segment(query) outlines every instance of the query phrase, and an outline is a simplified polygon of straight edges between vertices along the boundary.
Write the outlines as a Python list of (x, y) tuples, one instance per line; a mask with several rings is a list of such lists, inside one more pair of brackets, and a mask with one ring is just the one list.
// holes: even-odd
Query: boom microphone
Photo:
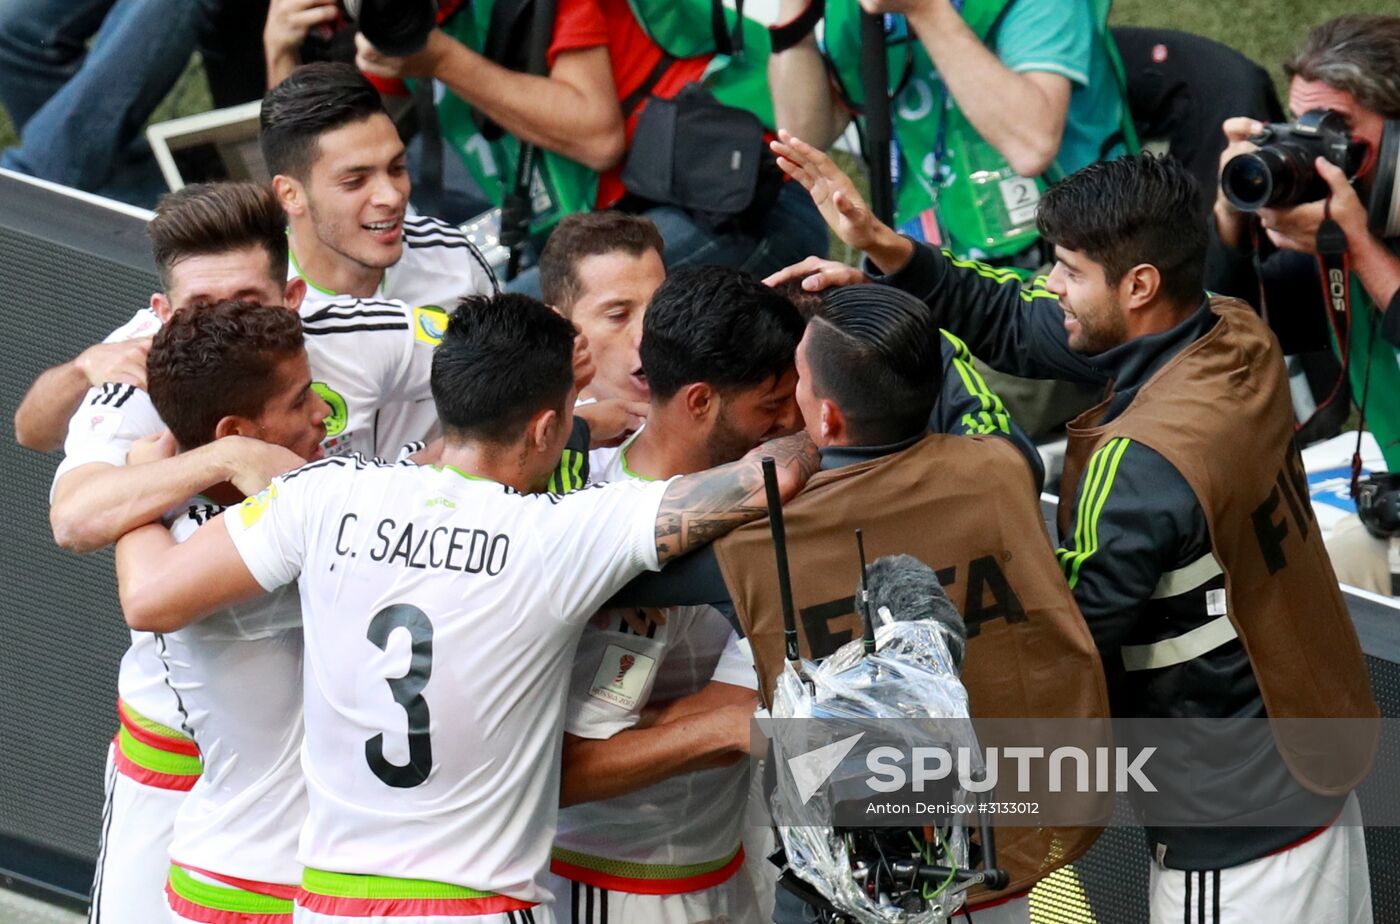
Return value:
[(966, 644), (966, 629), (964, 621), (942, 587), (933, 569), (910, 555), (902, 554), (882, 557), (869, 564), (866, 582), (870, 610), (895, 621), (934, 620), (945, 629), (949, 650), (956, 668), (961, 670)]

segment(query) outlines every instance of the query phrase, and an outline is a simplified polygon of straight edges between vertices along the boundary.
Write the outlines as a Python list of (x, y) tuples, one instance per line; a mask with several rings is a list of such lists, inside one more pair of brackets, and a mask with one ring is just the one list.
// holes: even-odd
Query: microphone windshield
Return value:
[(942, 587), (933, 569), (910, 555), (902, 554), (882, 557), (869, 564), (867, 574), (870, 611), (873, 617), (885, 606), (894, 621), (934, 620), (944, 628), (949, 651), (957, 668), (961, 669), (966, 643), (966, 629), (964, 621)]

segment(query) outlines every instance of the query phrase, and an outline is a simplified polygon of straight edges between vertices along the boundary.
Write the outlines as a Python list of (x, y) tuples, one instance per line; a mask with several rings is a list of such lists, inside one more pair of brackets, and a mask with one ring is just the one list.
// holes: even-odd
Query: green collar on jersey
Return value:
[[(297, 276), (303, 280), (309, 287), (324, 295), (331, 296), (339, 296), (344, 294), (320, 286), (304, 273), (294, 253), (289, 246), (288, 255), (291, 265)], [(377, 288), (377, 294), (383, 295), (387, 281), (387, 268), (382, 272), (380, 282)], [(290, 228), (286, 234), (290, 237)]]
[[(654, 482), (656, 479), (635, 472), (629, 465), (627, 459), (627, 449), (636, 438), (636, 434), (620, 448), (619, 459), (621, 467), (625, 474), (634, 479), (647, 482)], [(637, 435), (640, 435), (640, 429)]]
[(471, 474), (451, 464), (443, 464), (430, 466), (436, 471), (440, 472), (447, 470), (454, 472), (462, 477), (472, 481), (479, 481), (483, 482), (496, 483), (491, 479), (481, 476)]

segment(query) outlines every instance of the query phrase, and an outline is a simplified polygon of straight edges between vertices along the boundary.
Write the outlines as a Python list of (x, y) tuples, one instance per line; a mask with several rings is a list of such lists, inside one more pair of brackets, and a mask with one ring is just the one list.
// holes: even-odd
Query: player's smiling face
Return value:
[(388, 116), (378, 112), (368, 118), (325, 133), (318, 139), (318, 155), (305, 185), (306, 205), (317, 239), (329, 250), (362, 267), (382, 270), (398, 262), (403, 250), (403, 220), (410, 190), (403, 143)]
[(600, 398), (616, 398), (644, 402), (649, 399), (650, 391), (641, 369), (639, 348), (646, 305), (665, 279), (665, 267), (658, 252), (649, 249), (637, 257), (621, 251), (589, 256), (579, 261), (574, 272), (582, 284), (582, 291), (572, 307), (571, 319), (586, 337), (597, 372), (589, 390), (590, 395)]
[(257, 428), (256, 436), (264, 441), (285, 447), (308, 461), (319, 459), (322, 455), (321, 443), (325, 437), (324, 421), (330, 412), (329, 405), (311, 388), (312, 380), (305, 350), (283, 359), (275, 367), (276, 386), (259, 415), (251, 421)]

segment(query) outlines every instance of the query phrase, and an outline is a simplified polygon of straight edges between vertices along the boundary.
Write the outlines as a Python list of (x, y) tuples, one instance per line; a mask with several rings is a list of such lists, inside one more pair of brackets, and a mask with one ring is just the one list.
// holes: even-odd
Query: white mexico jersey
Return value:
[[(418, 377), (414, 354), (425, 347), (414, 338), (413, 313), (403, 304), (365, 300), (340, 299), (315, 309), (302, 308), (308, 362), (318, 391), (332, 407), (326, 422), (327, 436), (323, 444), (328, 454), (359, 452), (373, 455), (376, 421), (380, 407), (394, 399), (413, 400), (427, 392), (427, 381)], [(133, 442), (166, 430), (146, 391), (133, 386), (112, 383), (90, 388), (70, 423), (64, 446), (64, 458), (55, 472), (54, 484), (68, 472), (92, 462), (123, 466)], [(132, 643), (122, 660), (118, 681), (120, 698), (143, 716), (171, 728), (180, 728), (178, 706), (164, 681), (164, 670), (151, 633), (131, 632)], [(155, 335), (161, 327), (160, 319), (146, 307), (103, 342), (113, 342)]]
[[(130, 446), (140, 438), (161, 432), (165, 428), (145, 391), (130, 385), (112, 383), (90, 389), (70, 423), (64, 447), (65, 455), (55, 474), (54, 484), (66, 473), (84, 464), (99, 462), (117, 466), (124, 465)], [(131, 642), (120, 663), (118, 678), (119, 699), (139, 715), (172, 729), (180, 730), (181, 718), (177, 700), (165, 682), (165, 673), (153, 633), (130, 631)], [(151, 335), (161, 324), (152, 311), (144, 308), (136, 317), (104, 342)], [(133, 329), (144, 331), (125, 338), (117, 335)]]
[[(433, 218), (416, 216), (403, 219), (403, 254), (398, 262), (386, 270), (375, 298), (401, 302), (409, 307), (415, 339), (425, 348), (414, 355), (413, 379), (423, 387), (420, 396), (390, 402), (379, 414), (374, 454), (390, 460), (404, 444), (434, 438), (440, 431), (435, 408), (428, 390), (432, 348), (440, 342), (448, 317), (463, 297), (477, 294), (488, 295), (498, 291), (497, 282), (486, 260), (459, 228)], [(327, 291), (304, 276), (293, 258), (289, 268), (290, 279), (300, 276), (308, 283), (307, 304), (317, 309), (332, 301), (347, 298)]]
[[(422, 354), (430, 358), (431, 350), (415, 334), (414, 312), (402, 303), (373, 299), (338, 298), (303, 304), (299, 312), (303, 321), (307, 354), (315, 388), (331, 407), (323, 448), (329, 456), (357, 452), (374, 456), (377, 419), (381, 408), (393, 402), (415, 402), (430, 394), (427, 380), (419, 375)], [(70, 423), (64, 446), (65, 456), (55, 474), (55, 482), (72, 469), (93, 462), (122, 465), (133, 442), (165, 429), (146, 392), (133, 386), (112, 383), (90, 388)], [(103, 342), (153, 335), (162, 327), (159, 318), (147, 308)]]
[[(203, 762), (203, 774), (180, 806), (169, 856), (182, 866), (261, 883), (300, 885), (301, 869), (295, 855), (307, 804), (299, 757), (302, 740), (302, 638), (300, 608), (295, 588), (285, 587), (254, 601), (214, 614), (179, 631), (157, 637), (171, 690), (178, 696), (186, 730), (196, 740)], [(182, 542), (222, 509), (197, 497), (169, 525), (175, 541)]]
[(407, 441), (386, 434), (386, 412), (395, 407), (423, 405), (436, 417), (429, 381), (432, 349), (437, 343), (421, 334), (421, 312), (399, 301), (337, 297), (304, 300), (300, 309), (314, 388), (330, 406), (323, 449), (330, 456), (358, 453), (392, 459)]
[[(667, 608), (663, 625), (647, 618), (645, 611), (606, 610), (596, 615), (583, 632), (574, 666), (565, 730), (581, 738), (603, 739), (636, 725), (645, 706), (695, 693), (712, 680), (756, 689), (754, 667), (741, 651), (738, 636), (720, 613), (709, 607)], [(561, 809), (555, 851), (555, 872), (566, 873), (560, 863), (580, 869), (569, 870), (568, 878), (588, 879), (587, 871), (614, 872), (617, 861), (667, 867), (694, 867), (731, 861), (741, 840), (748, 789), (748, 761), (731, 766), (676, 775), (644, 789), (610, 799), (580, 804)], [(687, 878), (679, 869), (675, 878)]]
[[(717, 610), (706, 606), (667, 608), (663, 621), (650, 618), (646, 610), (604, 610), (591, 619), (581, 639), (573, 670), (565, 731), (584, 738), (603, 739), (636, 725), (649, 702), (663, 702), (697, 692), (712, 680), (756, 690), (757, 682), (751, 659), (742, 651), (738, 634)], [(561, 810), (555, 852), (555, 871), (586, 881), (589, 870), (613, 872), (617, 861), (667, 867), (698, 867), (732, 859), (740, 842), (748, 790), (747, 761), (732, 766), (677, 775), (647, 788), (610, 799), (575, 805)], [(590, 477), (596, 480), (645, 481), (626, 465), (626, 452), (635, 435), (618, 447), (590, 452)]]
[(306, 648), (304, 768), (310, 803), (299, 855), (307, 869), (444, 882), (536, 902), (548, 899), (542, 883), (557, 818), (560, 743), (568, 679), (581, 626), (603, 601), (641, 571), (658, 568), (654, 523), (666, 484), (623, 483), (584, 489), (568, 495), (525, 495), (447, 467), (392, 465), (356, 459), (325, 459), (282, 477), (224, 518), (235, 545), (258, 582), (269, 590), (299, 578)]

